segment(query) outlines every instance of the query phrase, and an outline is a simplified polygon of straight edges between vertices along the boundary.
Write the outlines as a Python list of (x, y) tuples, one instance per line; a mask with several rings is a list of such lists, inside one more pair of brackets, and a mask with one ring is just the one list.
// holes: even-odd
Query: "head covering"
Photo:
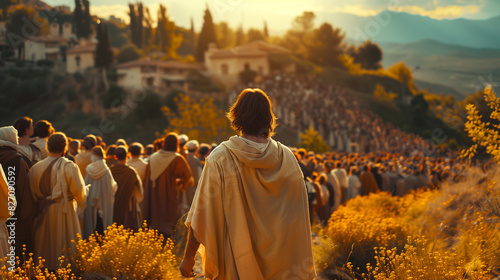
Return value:
[(187, 135), (186, 134), (182, 134), (178, 136), (179, 140), (179, 144), (181, 145), (186, 144), (186, 143), (189, 139)]
[(17, 150), (18, 140), (18, 131), (12, 126), (6, 126), (0, 128), (0, 146), (8, 146), (13, 148)]
[(185, 147), (186, 147), (188, 151), (193, 151), (197, 149), (198, 149), (199, 145), (199, 142), (196, 140), (190, 140), (186, 143)]

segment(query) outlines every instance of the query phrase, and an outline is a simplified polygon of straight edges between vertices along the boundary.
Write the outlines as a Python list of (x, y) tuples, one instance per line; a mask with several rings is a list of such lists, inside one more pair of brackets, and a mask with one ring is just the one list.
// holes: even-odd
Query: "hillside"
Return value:
[(375, 16), (363, 17), (350, 14), (340, 13), (319, 15), (318, 18), (324, 18), (331, 24), (344, 30), (348, 39), (360, 42), (366, 40), (365, 35), (377, 43), (390, 42), (404, 44), (429, 39), (453, 45), (463, 46), (473, 48), (485, 48), (500, 49), (500, 36), (498, 36), (498, 26), (500, 26), (500, 16), (484, 20), (457, 19), (449, 20), (438, 20), (423, 16), (391, 11), (384, 11)]
[(413, 69), (415, 79), (420, 82), (421, 86), (432, 90), (437, 93), (450, 94), (460, 100), (482, 88), (488, 83), (494, 84), (496, 81), (500, 81), (500, 49), (480, 49), (448, 44), (433, 40), (423, 40), (421, 41), (403, 44), (397, 43), (381, 43), (379, 44), (383, 51), (383, 59), (382, 64), (386, 68), (400, 61), (404, 61), (406, 65)]

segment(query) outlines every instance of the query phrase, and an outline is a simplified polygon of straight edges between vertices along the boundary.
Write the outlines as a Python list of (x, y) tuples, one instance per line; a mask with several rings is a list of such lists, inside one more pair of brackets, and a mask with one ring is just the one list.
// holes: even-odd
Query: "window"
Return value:
[(152, 87), (154, 86), (154, 81), (156, 80), (152, 77), (148, 77), (147, 79), (146, 77), (146, 82), (147, 86)]
[(79, 67), (80, 67), (80, 63), (81, 59), (80, 56), (76, 56), (75, 58), (76, 62), (76, 66)]
[(229, 71), (229, 68), (227, 64), (222, 64), (221, 67), (221, 71), (222, 75), (228, 75)]

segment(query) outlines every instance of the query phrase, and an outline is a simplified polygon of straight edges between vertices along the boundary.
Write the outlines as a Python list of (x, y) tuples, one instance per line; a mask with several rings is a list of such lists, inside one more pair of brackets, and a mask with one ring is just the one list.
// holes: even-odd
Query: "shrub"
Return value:
[(163, 246), (163, 237), (158, 234), (156, 230), (148, 229), (145, 224), (139, 231), (134, 233), (133, 231), (114, 224), (105, 231), (104, 236), (97, 235), (93, 235), (87, 240), (82, 240), (80, 236), (74, 242), (76, 246), (76, 251), (71, 260), (78, 272), (85, 273), (99, 273), (104, 274), (110, 277), (123, 278), (131, 277), (134, 279), (180, 279), (180, 274), (177, 268), (177, 260), (173, 252), (173, 244), (170, 239), (166, 241), (166, 246)]
[(447, 279), (451, 280), (462, 279), (474, 279), (478, 280), (487, 279), (492, 279), (489, 271), (482, 266), (474, 269), (466, 265), (465, 261), (456, 254), (446, 251), (434, 251), (429, 248), (429, 243), (424, 239), (418, 239), (413, 242), (409, 239), (404, 251), (398, 254), (396, 249), (376, 248), (376, 267), (372, 268), (368, 263), (367, 268), (370, 274), (364, 275), (364, 279), (373, 279), (377, 280), (394, 279)]
[(181, 278), (177, 264), (177, 260), (173, 253), (173, 243), (169, 238), (164, 247), (163, 242), (163, 237), (154, 230), (148, 229), (145, 224), (139, 231), (135, 232), (114, 224), (105, 231), (103, 236), (94, 234), (87, 240), (82, 240), (79, 234), (74, 242), (76, 246), (76, 252), (70, 252), (69, 261), (61, 256), (59, 268), (54, 272), (50, 272), (43, 267), (44, 260), (39, 258), (37, 265), (29, 253), (29, 259), (22, 264), (18, 257), (15, 271), (10, 272), (5, 265), (0, 268), (0, 279), (12, 280), (17, 279), (48, 279), (52, 280), (61, 279), (106, 279), (110, 278), (117, 279), (163, 279), (168, 280)]
[(407, 196), (403, 198), (395, 197), (383, 192), (363, 197), (359, 196), (349, 201), (345, 207), (341, 207), (335, 211), (328, 222), (327, 233), (336, 247), (335, 267), (345, 267), (346, 263), (351, 263), (355, 267), (355, 272), (360, 273), (366, 272), (365, 268), (367, 263), (374, 263), (376, 254), (374, 248), (383, 246), (384, 247), (403, 249), (406, 242), (406, 238), (409, 234), (407, 226), (402, 223), (402, 216), (406, 212), (406, 208), (414, 198), (413, 196)]
[(55, 63), (54, 62), (53, 60), (49, 60), (46, 59), (42, 60), (38, 60), (36, 63), (37, 66), (42, 67), (53, 67)]

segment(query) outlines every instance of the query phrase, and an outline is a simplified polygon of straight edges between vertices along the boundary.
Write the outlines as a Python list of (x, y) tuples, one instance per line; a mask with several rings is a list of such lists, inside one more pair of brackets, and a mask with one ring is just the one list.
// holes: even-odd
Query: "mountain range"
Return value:
[(495, 84), (500, 81), (500, 16), (484, 20), (461, 19), (445, 20), (439, 20), (423, 16), (391, 11), (384, 11), (375, 16), (365, 17), (341, 13), (318, 16), (345, 32), (347, 43), (358, 45), (368, 39), (378, 44), (383, 52), (383, 59), (382, 64), (386, 68), (395, 63), (402, 61), (412, 69), (417, 86), (430, 90), (437, 93), (450, 94), (460, 100), (489, 84)]
[(410, 43), (430, 39), (448, 44), (476, 48), (483, 48), (500, 49), (500, 15), (489, 19), (481, 20), (466, 19), (462, 18), (449, 20), (447, 19), (439, 20), (424, 16), (392, 11), (384, 11), (374, 16), (364, 17), (342, 13), (337, 13), (317, 17), (323, 18), (334, 26), (342, 29), (346, 34), (347, 39), (355, 42), (364, 41), (368, 39), (378, 43), (386, 42), (399, 43)]

